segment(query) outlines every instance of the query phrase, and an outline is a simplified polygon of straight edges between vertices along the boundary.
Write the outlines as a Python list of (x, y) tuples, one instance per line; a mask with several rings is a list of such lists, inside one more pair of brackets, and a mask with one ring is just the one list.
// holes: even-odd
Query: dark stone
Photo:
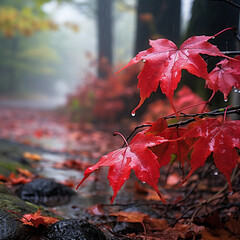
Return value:
[(38, 204), (46, 206), (51, 207), (68, 203), (70, 200), (72, 195), (76, 194), (73, 190), (66, 186), (62, 184), (54, 182), (53, 180), (47, 179), (43, 179), (39, 178), (32, 181), (26, 184), (19, 190), (18, 194), (20, 198), (26, 201), (36, 204)]
[(59, 221), (52, 225), (45, 231), (44, 236), (40, 239), (43, 240), (95, 240), (106, 240), (105, 236), (99, 228), (92, 224), (91, 224), (85, 220), (75, 219), (67, 219), (69, 220), (65, 220)]
[(34, 229), (30, 227), (23, 225), (18, 219), (22, 217), (18, 216), (17, 215), (17, 214), (10, 213), (6, 211), (2, 210), (0, 210), (0, 240), (13, 240), (28, 239), (28, 235), (29, 236), (33, 234), (32, 230)]
[[(7, 189), (5, 185), (0, 184), (0, 240), (27, 240), (39, 239), (39, 236), (42, 235), (43, 230), (40, 226), (38, 229), (31, 226), (24, 225), (20, 220), (24, 214), (33, 213), (38, 211), (39, 207), (29, 202), (25, 202), (18, 197), (14, 195)], [(49, 216), (57, 218), (62, 220), (62, 218), (42, 208), (41, 212), (43, 216)]]
[(0, 240), (15, 240), (26, 239), (33, 234), (34, 229), (31, 227), (23, 225), (21, 221), (20, 220), (24, 214), (36, 212), (38, 208), (30, 203), (26, 203), (16, 196), (12, 195), (8, 189), (2, 184), (0, 184)]
[(142, 224), (140, 223), (123, 222), (122, 222), (116, 222), (115, 226), (113, 228), (113, 232), (123, 234), (132, 233), (136, 233), (136, 234), (140, 232), (143, 232), (144, 230), (144, 228)]

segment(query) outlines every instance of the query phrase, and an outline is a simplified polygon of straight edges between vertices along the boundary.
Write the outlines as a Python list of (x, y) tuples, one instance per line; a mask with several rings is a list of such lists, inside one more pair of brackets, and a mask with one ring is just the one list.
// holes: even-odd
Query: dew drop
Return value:
[(224, 102), (227, 102), (228, 100), (229, 99), (224, 99)]
[(144, 184), (147, 182), (142, 182)]
[(233, 195), (233, 191), (231, 191), (229, 192), (228, 193), (229, 196)]
[(212, 39), (215, 39), (215, 37), (212, 37)]
[(238, 93), (240, 93), (240, 90), (238, 90)]
[(131, 115), (133, 117), (136, 115), (135, 112), (132, 112)]
[(146, 61), (146, 59), (143, 59), (142, 62), (145, 63)]
[(234, 92), (238, 92), (238, 88), (237, 90), (235, 87)]
[(216, 176), (220, 173), (218, 171), (214, 171), (214, 175)]

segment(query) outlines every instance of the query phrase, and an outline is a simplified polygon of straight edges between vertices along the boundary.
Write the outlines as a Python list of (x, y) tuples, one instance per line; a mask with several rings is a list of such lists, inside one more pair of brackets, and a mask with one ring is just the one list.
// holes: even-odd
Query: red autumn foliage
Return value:
[(229, 59), (225, 59), (218, 63), (217, 65), (209, 74), (207, 82), (207, 86), (215, 92), (219, 91), (223, 93), (224, 95), (224, 99), (227, 100), (227, 97), (233, 87), (237, 88), (238, 90), (240, 87), (240, 61), (235, 61), (240, 59), (240, 55), (234, 58), (237, 59), (235, 60)]
[(237, 166), (238, 154), (236, 148), (240, 149), (240, 121), (226, 121), (222, 123), (216, 119), (205, 118), (189, 125), (188, 131), (185, 136), (189, 138), (197, 138), (197, 140), (191, 147), (193, 150), (190, 161), (191, 169), (189, 173), (188, 177), (197, 169), (202, 166), (203, 166), (208, 156), (213, 153), (214, 162), (219, 171), (223, 173), (227, 180), (231, 189), (231, 176), (233, 169)]
[(100, 79), (93, 74), (87, 74), (86, 78), (83, 84), (78, 87), (74, 93), (68, 96), (68, 100), (67, 105), (70, 112), (71, 118), (75, 121), (84, 121), (93, 122), (97, 120), (100, 121), (119, 121), (125, 113), (124, 111), (130, 107), (129, 105), (137, 94), (135, 79), (135, 77), (137, 74), (137, 70), (132, 68), (121, 74), (120, 77), (112, 74), (111, 69), (107, 71), (107, 75), (105, 79)]
[(195, 36), (186, 40), (179, 48), (171, 41), (166, 39), (150, 40), (150, 45), (153, 47), (139, 53), (128, 63), (124, 69), (142, 60), (144, 62), (144, 66), (141, 72), (138, 76), (139, 81), (138, 86), (140, 90), (140, 97), (141, 99), (139, 105), (133, 110), (133, 114), (144, 103), (145, 99), (149, 97), (151, 93), (156, 91), (159, 85), (163, 93), (169, 98), (170, 102), (174, 109), (173, 100), (173, 94), (181, 78), (181, 70), (186, 69), (190, 73), (204, 79), (208, 79), (207, 65), (199, 53), (214, 56), (218, 56), (225, 57), (216, 46), (213, 45), (207, 42), (215, 36)]
[(125, 181), (129, 178), (131, 170), (132, 168), (135, 172), (135, 173), (139, 180), (147, 183), (155, 189), (161, 199), (163, 199), (158, 189), (157, 185), (159, 176), (160, 176), (159, 171), (160, 166), (157, 160), (156, 155), (148, 148), (167, 141), (163, 137), (157, 136), (153, 134), (146, 134), (146, 132), (140, 132), (135, 136), (127, 146), (116, 150), (102, 157), (98, 163), (91, 167), (87, 168), (84, 174), (84, 178), (78, 186), (80, 186), (82, 183), (90, 174), (101, 166), (109, 166), (108, 178), (113, 189), (114, 194), (111, 202), (113, 202), (118, 192), (121, 188)]
[[(201, 103), (205, 101), (198, 95), (192, 91), (189, 87), (185, 86), (184, 86), (179, 90), (177, 91), (173, 99), (174, 105), (176, 109), (184, 111), (185, 114), (192, 113), (201, 112), (203, 108), (202, 104)], [(150, 121), (154, 122), (155, 121), (160, 117), (168, 116), (168, 115), (172, 114), (173, 111), (171, 106), (168, 100), (166, 99), (160, 99), (150, 104), (149, 105), (144, 115), (143, 116), (143, 120), (146, 121)], [(208, 106), (204, 109), (209, 112), (209, 110)]]
[[(159, 169), (176, 159), (180, 162), (182, 167), (190, 163), (191, 169), (185, 180), (189, 178), (195, 170), (204, 165), (206, 160), (212, 153), (214, 163), (219, 170), (226, 178), (231, 189), (231, 176), (233, 169), (237, 166), (239, 158), (237, 148), (240, 149), (240, 120), (230, 121), (225, 120), (229, 109), (237, 114), (239, 111), (239, 106), (225, 108), (203, 113), (203, 109), (210, 111), (205, 107), (208, 102), (204, 102), (187, 88), (180, 90), (173, 104), (173, 94), (181, 78), (181, 70), (185, 69), (190, 73), (206, 80), (206, 85), (215, 92), (219, 90), (223, 93), (225, 100), (233, 86), (240, 89), (240, 65), (239, 56), (234, 59), (228, 57), (222, 54), (218, 48), (207, 42), (230, 28), (224, 30), (213, 36), (195, 36), (188, 39), (178, 49), (174, 43), (166, 39), (159, 39), (154, 41), (150, 41), (151, 48), (141, 52), (127, 64), (125, 68), (138, 62), (143, 59), (144, 66), (138, 77), (139, 81), (138, 86), (140, 89), (140, 104), (133, 110), (133, 114), (153, 92), (157, 90), (159, 84), (162, 91), (169, 99), (175, 113), (175, 115), (165, 111), (166, 115), (152, 123), (138, 127), (149, 127), (135, 135), (129, 144), (125, 141), (125, 147), (120, 148), (102, 157), (99, 162), (85, 170), (84, 177), (77, 188), (81, 185), (84, 180), (94, 171), (103, 166), (109, 166), (108, 178), (113, 189), (113, 195), (112, 202), (123, 185), (129, 177), (131, 169), (133, 169), (138, 179), (149, 184), (158, 194), (162, 200), (164, 199), (160, 194), (158, 187), (158, 181), (160, 176)], [(207, 64), (200, 54), (204, 54), (212, 56), (219, 56), (227, 59), (222, 60), (212, 72), (208, 75), (207, 68)], [(217, 116), (225, 114), (222, 122), (209, 116)], [(162, 104), (159, 109), (169, 108), (169, 105)], [(194, 107), (195, 114), (189, 114), (189, 110)], [(188, 128), (180, 127), (189, 124)], [(201, 102), (205, 105), (200, 108)], [(165, 119), (169, 119), (168, 124)], [(176, 106), (179, 111), (177, 113)]]

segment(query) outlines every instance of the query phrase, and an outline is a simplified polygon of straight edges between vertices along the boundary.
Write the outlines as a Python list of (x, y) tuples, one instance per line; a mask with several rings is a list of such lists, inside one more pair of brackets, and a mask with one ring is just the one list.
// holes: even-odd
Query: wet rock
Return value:
[[(25, 202), (18, 197), (14, 195), (2, 184), (0, 184), (0, 240), (19, 240), (34, 239), (35, 235), (39, 240), (39, 235), (41, 235), (41, 231), (33, 227), (24, 225), (20, 220), (24, 214), (37, 212), (39, 208), (35, 205), (29, 202)], [(45, 216), (49, 216), (61, 219), (63, 219), (45, 210), (41, 209), (42, 214)]]
[(112, 232), (123, 234), (132, 233), (136, 233), (136, 234), (140, 232), (143, 232), (144, 230), (143, 225), (140, 223), (123, 222), (116, 222), (116, 223), (112, 230), (114, 231)]
[(44, 234), (44, 236), (40, 239), (43, 240), (53, 240), (51, 239), (60, 240), (104, 240), (106, 239), (104, 235), (101, 230), (97, 227), (95, 225), (91, 224), (85, 220), (75, 219), (67, 219), (69, 220), (65, 220), (59, 221), (49, 227)]
[(28, 235), (29, 236), (33, 234), (33, 229), (28, 227), (28, 226), (23, 225), (21, 221), (18, 219), (21, 219), (21, 216), (27, 213), (35, 212), (37, 211), (37, 207), (31, 204), (26, 203), (17, 197), (13, 195), (11, 195), (6, 187), (2, 184), (0, 184), (0, 239), (3, 240), (10, 240), (28, 239)]
[(32, 181), (24, 185), (18, 192), (19, 197), (24, 200), (32, 203), (46, 206), (51, 207), (68, 203), (73, 195), (75, 195), (74, 191), (68, 187), (62, 184), (54, 182), (53, 180), (47, 179), (43, 179), (39, 178)]
[(10, 240), (28, 239), (28, 235), (29, 236), (33, 235), (33, 229), (28, 227), (29, 226), (24, 225), (18, 220), (19, 218), (20, 217), (15, 214), (12, 214), (8, 212), (1, 210), (0, 211), (0, 239), (3, 240)]

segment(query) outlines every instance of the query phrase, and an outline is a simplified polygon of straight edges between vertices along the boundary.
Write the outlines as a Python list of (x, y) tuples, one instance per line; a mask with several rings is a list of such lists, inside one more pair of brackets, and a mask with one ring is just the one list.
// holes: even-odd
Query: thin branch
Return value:
[(232, 0), (217, 0), (219, 1), (223, 1), (231, 5), (232, 6), (237, 8), (240, 9), (240, 5), (239, 5)]
[[(232, 114), (239, 114), (240, 116), (240, 105), (236, 106), (223, 108), (214, 110), (209, 112), (203, 113), (189, 114), (181, 113), (180, 112), (178, 117), (189, 118), (189, 117), (191, 118), (177, 123), (171, 124), (168, 125), (168, 128), (173, 127), (178, 127), (189, 124), (190, 123), (194, 121), (196, 121), (196, 117), (200, 118), (204, 118), (206, 117), (224, 115), (225, 111), (227, 115)], [(127, 141), (134, 135), (137, 130), (143, 128), (152, 126), (152, 124), (142, 124), (144, 125), (137, 126), (126, 139)], [(177, 116), (175, 115), (170, 115), (172, 116), (163, 117), (163, 119), (168, 119), (177, 118)], [(123, 148), (125, 145), (124, 143)]]
[(221, 51), (223, 54), (228, 55), (239, 55), (240, 53), (240, 51)]

